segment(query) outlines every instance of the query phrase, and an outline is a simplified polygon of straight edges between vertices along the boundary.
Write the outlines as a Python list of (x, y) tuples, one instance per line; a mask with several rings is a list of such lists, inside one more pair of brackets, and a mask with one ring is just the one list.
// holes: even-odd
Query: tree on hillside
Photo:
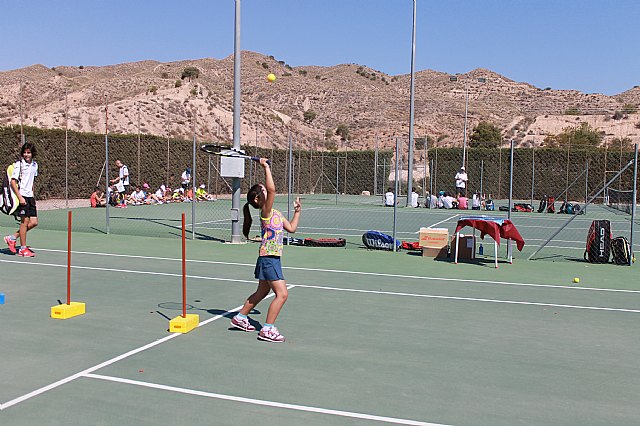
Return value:
[(192, 79), (198, 78), (200, 73), (199, 69), (195, 67), (188, 67), (184, 69), (182, 73), (181, 78), (183, 81), (186, 77), (190, 83)]
[(350, 138), (348, 125), (342, 123), (337, 126), (335, 133), (335, 134), (339, 136), (340, 136), (342, 142), (348, 141)]
[(309, 123), (309, 124), (317, 117), (317, 113), (314, 111), (310, 109), (303, 113), (304, 122)]
[(502, 135), (500, 129), (492, 123), (485, 121), (481, 121), (473, 130), (473, 132), (469, 140), (469, 147), (479, 147), (494, 148), (499, 146), (502, 142)]
[(548, 136), (544, 139), (544, 145), (550, 147), (556, 147), (563, 146), (570, 144), (573, 146), (592, 147), (596, 147), (600, 145), (603, 139), (603, 134), (595, 130), (587, 123), (583, 123), (578, 127), (566, 127), (561, 134)]

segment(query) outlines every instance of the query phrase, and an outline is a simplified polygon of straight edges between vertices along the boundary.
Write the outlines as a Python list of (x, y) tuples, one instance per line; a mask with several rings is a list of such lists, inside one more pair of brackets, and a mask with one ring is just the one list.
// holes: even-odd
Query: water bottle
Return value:
[(483, 255), (483, 247), (482, 242), (479, 246), (479, 255)]

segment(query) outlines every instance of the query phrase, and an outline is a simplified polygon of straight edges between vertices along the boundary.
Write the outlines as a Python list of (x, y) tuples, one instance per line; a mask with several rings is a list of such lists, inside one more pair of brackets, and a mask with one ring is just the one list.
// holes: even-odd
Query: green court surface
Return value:
[[(181, 239), (78, 232), (73, 235), (72, 300), (87, 303), (87, 314), (66, 320), (49, 319), (50, 307), (66, 299), (66, 232), (36, 228), (28, 238), (37, 256), (29, 260), (0, 252), (2, 275), (0, 290), (7, 299), (0, 307), (2, 334), (0, 376), (0, 425), (141, 425), (174, 424), (345, 425), (396, 424), (419, 425), (588, 425), (640, 424), (640, 341), (637, 337), (640, 324), (640, 282), (636, 268), (578, 262), (526, 261), (523, 255), (494, 269), (491, 257), (460, 264), (408, 254), (334, 248), (286, 247), (283, 262), (290, 296), (276, 324), (288, 340), (281, 345), (257, 341), (256, 334), (230, 330), (229, 319), (256, 286), (253, 271), (257, 250), (256, 243), (233, 245), (205, 239), (187, 240), (188, 312), (199, 314), (201, 326), (187, 334), (169, 334), (168, 321), (181, 313)], [(258, 326), (264, 321), (270, 299), (266, 299), (251, 316)], [(425, 226), (447, 219), (451, 212), (437, 212)], [(533, 239), (533, 222), (515, 222)], [(417, 208), (405, 214), (426, 214)]]

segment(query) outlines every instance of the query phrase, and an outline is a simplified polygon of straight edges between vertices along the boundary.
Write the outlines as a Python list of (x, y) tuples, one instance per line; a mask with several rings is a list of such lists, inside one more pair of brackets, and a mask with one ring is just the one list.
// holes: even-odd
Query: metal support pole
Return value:
[[(241, 0), (235, 0), (235, 15), (234, 38), (234, 101), (233, 124), (233, 149), (240, 150), (241, 146), (240, 135), (241, 125), (240, 121), (241, 103), (241, 52), (240, 48), (241, 32)], [(232, 198), (231, 221), (231, 243), (241, 243), (240, 215), (241, 197), (241, 183), (240, 178), (234, 177), (232, 181)]]
[[(508, 214), (508, 219), (511, 219), (512, 202), (513, 192), (513, 177), (514, 155), (514, 141), (512, 138), (511, 142), (510, 153), (510, 174), (509, 191)], [(507, 242), (507, 256), (509, 263), (512, 263), (512, 249), (511, 238)]]
[(192, 240), (195, 240), (196, 230), (196, 191), (198, 183), (197, 182), (196, 152), (197, 137), (196, 134), (196, 125), (197, 117), (194, 110), (193, 138), (192, 151), (192, 174), (191, 179), (192, 187), (191, 210), (192, 216), (191, 220), (192, 234)]
[(106, 206), (105, 211), (106, 219), (105, 217), (106, 233), (109, 234), (110, 232), (110, 205), (111, 195), (109, 191), (110, 184), (109, 177), (109, 157), (108, 134), (108, 109), (107, 96), (105, 93), (104, 97), (105, 101), (105, 183), (106, 187), (105, 194), (107, 194)]
[(629, 241), (632, 253), (629, 260), (629, 266), (632, 266), (634, 258), (633, 252), (634, 236), (634, 224), (636, 215), (637, 205), (637, 189), (638, 167), (638, 143), (635, 144), (634, 161), (633, 184), (633, 192), (632, 205), (630, 227), (630, 237)]
[(585, 181), (585, 210), (582, 214), (586, 214), (586, 204), (588, 197), (588, 190), (589, 170), (589, 161), (587, 158), (586, 165), (586, 169), (585, 167), (586, 172)]
[(410, 115), (408, 156), (407, 191), (407, 199), (406, 206), (411, 207), (411, 200), (413, 184), (413, 166), (414, 158), (413, 154), (414, 146), (414, 103), (415, 81), (415, 57), (416, 35), (416, 0), (413, 0), (413, 21), (412, 40), (411, 63), (410, 99)]
[(68, 200), (68, 187), (69, 189), (68, 180), (68, 101), (67, 90), (65, 87), (65, 208), (69, 209)]
[(377, 174), (378, 168), (378, 135), (376, 135), (375, 143), (374, 164), (374, 181), (373, 194), (371, 195), (377, 195), (377, 191), (378, 189), (377, 184), (378, 178)]
[(483, 192), (483, 160), (481, 160), (480, 178), (480, 196), (481, 198), (484, 193)]
[(336, 183), (335, 187), (336, 201), (336, 205), (338, 204), (339, 184), (339, 158), (336, 154)]
[[(393, 240), (393, 252), (397, 251), (396, 243), (397, 227), (397, 213), (398, 197), (399, 165), (399, 161), (396, 161), (395, 168), (395, 185), (394, 190), (393, 223), (393, 228), (392, 232)], [(396, 152), (396, 160), (398, 159), (399, 151), (399, 138), (396, 137), (396, 144), (395, 148)]]
[[(535, 178), (535, 142), (532, 146), (532, 169), (531, 190), (531, 206), (535, 205), (534, 204), (534, 198)], [(585, 201), (586, 203), (586, 198)]]
[(464, 123), (463, 146), (463, 153), (462, 166), (465, 167), (466, 159), (467, 132), (468, 105), (469, 98), (468, 89), (468, 82), (465, 82), (465, 108)]
[(288, 135), (288, 180), (287, 203), (287, 219), (291, 221), (291, 198), (293, 187), (293, 160), (292, 143), (292, 139), (290, 129)]

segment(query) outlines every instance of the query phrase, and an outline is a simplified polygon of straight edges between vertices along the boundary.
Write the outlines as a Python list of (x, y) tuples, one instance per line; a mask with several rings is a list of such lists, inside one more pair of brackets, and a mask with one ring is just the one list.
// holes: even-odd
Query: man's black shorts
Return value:
[(26, 204), (24, 205), (20, 205), (16, 211), (16, 216), (23, 217), (37, 217), (37, 211), (35, 198), (31, 197), (24, 197)]

